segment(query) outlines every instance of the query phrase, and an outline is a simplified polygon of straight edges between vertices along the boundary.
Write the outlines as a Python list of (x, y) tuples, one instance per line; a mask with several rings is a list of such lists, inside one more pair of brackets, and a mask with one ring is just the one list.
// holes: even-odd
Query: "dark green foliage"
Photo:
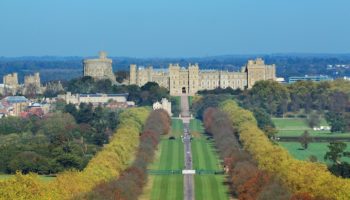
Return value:
[(277, 132), (277, 131), (275, 128), (275, 126), (269, 114), (267, 113), (262, 109), (258, 108), (254, 108), (252, 111), (256, 120), (257, 120), (258, 126), (260, 129), (264, 131), (269, 138), (270, 138), (274, 137)]
[(135, 85), (112, 85), (111, 80), (94, 80), (93, 78), (86, 76), (87, 77), (72, 79), (67, 85), (67, 91), (74, 93), (81, 93), (85, 94), (90, 93), (105, 93), (109, 94), (114, 93), (129, 93), (128, 100), (133, 101), (138, 105), (152, 105), (154, 102), (159, 101), (163, 98), (170, 98), (168, 89), (161, 87), (155, 82), (149, 82), (140, 88), (139, 86)]
[[(24, 173), (35, 172), (43, 174), (56, 173), (68, 169), (83, 169), (91, 158), (103, 145), (107, 143), (114, 130), (116, 129), (118, 122), (118, 113), (100, 107), (94, 108), (88, 104), (81, 104), (78, 110), (73, 104), (68, 104), (62, 109), (64, 112), (53, 113), (43, 118), (31, 117), (27, 119), (23, 119), (15, 117), (8, 117), (0, 119), (0, 158), (0, 172), (5, 173), (15, 173), (17, 169)], [(22, 158), (27, 155), (25, 159)]]
[(204, 113), (205, 110), (210, 107), (218, 107), (219, 103), (225, 100), (230, 99), (233, 97), (229, 95), (216, 95), (208, 94), (210, 95), (206, 95), (194, 104), (192, 106), (191, 110), (198, 118), (203, 119)]
[(345, 152), (346, 147), (347, 147), (346, 143), (340, 142), (332, 142), (328, 145), (329, 151), (325, 154), (324, 158), (325, 160), (329, 160), (333, 162), (335, 164), (340, 164), (341, 162), (341, 158), (344, 156), (348, 156), (349, 154), (349, 152)]
[(247, 93), (245, 93), (243, 100), (245, 107), (254, 108), (260, 108), (264, 110), (268, 113), (274, 115), (283, 115), (287, 110), (288, 100), (289, 96), (288, 91), (285, 87), (278, 83), (274, 81), (260, 81), (256, 82), (252, 89)]
[(304, 131), (304, 133), (300, 136), (299, 140), (301, 145), (305, 150), (308, 149), (308, 144), (313, 140), (309, 132), (308, 131)]
[(238, 88), (239, 89), (233, 89), (230, 87), (228, 87), (224, 89), (222, 88), (216, 88), (213, 90), (206, 90), (198, 91), (198, 94), (205, 95), (210, 94), (214, 94), (218, 95), (221, 94), (234, 95), (238, 95), (242, 93), (242, 90)]
[(311, 113), (307, 119), (308, 124), (310, 128), (317, 127), (320, 125), (320, 114), (314, 113), (312, 113), (312, 115)]
[(329, 151), (325, 154), (324, 158), (325, 160), (329, 160), (333, 162), (333, 163), (330, 167), (329, 165), (329, 169), (333, 174), (346, 178), (350, 178), (350, 164), (341, 160), (344, 157), (350, 157), (350, 152), (345, 151), (346, 147), (347, 147), (346, 143), (340, 142), (332, 142), (328, 145)]
[(120, 70), (115, 73), (116, 77), (116, 81), (120, 83), (121, 83), (125, 80), (129, 79), (129, 71)]
[(346, 115), (342, 112), (329, 112), (326, 114), (326, 118), (328, 122), (331, 126), (331, 132), (346, 132), (347, 128), (347, 124), (345, 116)]
[(181, 111), (180, 102), (180, 98), (178, 97), (171, 97), (171, 100), (170, 98), (172, 105), (172, 112), (173, 116), (179, 116), (179, 115)]

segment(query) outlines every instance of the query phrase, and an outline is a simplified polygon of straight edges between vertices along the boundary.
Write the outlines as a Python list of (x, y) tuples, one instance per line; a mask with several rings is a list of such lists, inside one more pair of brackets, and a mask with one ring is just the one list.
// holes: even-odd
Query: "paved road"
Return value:
[[(181, 117), (183, 121), (184, 126), (183, 137), (185, 152), (185, 169), (187, 170), (191, 170), (192, 168), (192, 163), (191, 142), (191, 138), (189, 130), (189, 126), (190, 116), (189, 109), (188, 96), (181, 96)], [(189, 175), (188, 174), (184, 175), (184, 199), (187, 200), (194, 200), (194, 186), (193, 175)]]

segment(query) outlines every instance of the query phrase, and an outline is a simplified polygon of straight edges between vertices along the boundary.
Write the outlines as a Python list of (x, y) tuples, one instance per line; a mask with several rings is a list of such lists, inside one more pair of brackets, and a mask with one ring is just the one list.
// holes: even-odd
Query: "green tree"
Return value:
[(348, 156), (349, 154), (349, 152), (345, 152), (346, 147), (347, 147), (346, 143), (342, 142), (332, 142), (328, 145), (329, 151), (325, 154), (324, 158), (325, 160), (329, 160), (333, 162), (335, 164), (341, 164), (341, 158), (344, 156)]
[(266, 80), (268, 81), (259, 81), (254, 84), (253, 88), (249, 91), (248, 99), (248, 107), (252, 106), (255, 107), (263, 109), (268, 113), (274, 115), (283, 115), (285, 111), (286, 113), (289, 96), (288, 90), (282, 85), (277, 82), (270, 80)]
[(303, 134), (299, 137), (299, 141), (301, 144), (301, 145), (305, 150), (308, 149), (308, 146), (311, 141), (312, 143), (313, 138), (311, 136), (308, 131), (305, 130)]
[(331, 125), (331, 132), (346, 132), (347, 124), (345, 116), (345, 114), (341, 112), (329, 112), (326, 114), (326, 118), (327, 122)]
[(312, 128), (320, 125), (320, 115), (316, 113), (311, 113), (307, 119), (307, 120), (309, 127), (311, 127)]

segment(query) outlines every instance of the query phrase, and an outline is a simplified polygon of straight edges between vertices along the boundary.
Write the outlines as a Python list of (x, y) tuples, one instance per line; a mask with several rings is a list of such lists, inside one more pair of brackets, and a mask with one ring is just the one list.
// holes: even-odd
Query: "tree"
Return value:
[(331, 132), (346, 132), (347, 125), (345, 117), (345, 114), (341, 112), (329, 112), (326, 114), (326, 118), (327, 122), (331, 125)]
[(258, 108), (254, 108), (253, 110), (254, 116), (257, 121), (258, 125), (258, 127), (264, 131), (269, 138), (273, 138), (276, 135), (277, 131), (275, 128), (275, 126), (272, 120), (271, 121), (271, 116), (262, 109)]
[(313, 127), (321, 125), (320, 124), (320, 119), (319, 114), (315, 113), (311, 113), (313, 114), (310, 114), (307, 120), (309, 127), (313, 128)]
[(329, 160), (333, 162), (335, 164), (341, 164), (341, 158), (345, 155), (349, 155), (349, 152), (345, 152), (346, 147), (347, 147), (346, 143), (342, 142), (332, 142), (328, 145), (329, 151), (325, 154), (324, 158), (325, 160)]
[(269, 80), (265, 81), (259, 81), (255, 83), (253, 87), (249, 92), (247, 102), (249, 108), (251, 106), (263, 109), (268, 113), (274, 115), (283, 115), (286, 110), (289, 97), (289, 95), (288, 91), (285, 86), (282, 85), (275, 81)]
[(302, 146), (305, 150), (308, 149), (308, 144), (312, 141), (312, 137), (310, 136), (309, 132), (305, 130), (303, 134), (300, 136), (299, 140)]
[(9, 164), (9, 167), (10, 171), (14, 173), (18, 170), (25, 174), (30, 173), (28, 172), (46, 173), (48, 170), (48, 163), (46, 159), (35, 152), (31, 151), (25, 151), (20, 153), (15, 157), (13, 158)]

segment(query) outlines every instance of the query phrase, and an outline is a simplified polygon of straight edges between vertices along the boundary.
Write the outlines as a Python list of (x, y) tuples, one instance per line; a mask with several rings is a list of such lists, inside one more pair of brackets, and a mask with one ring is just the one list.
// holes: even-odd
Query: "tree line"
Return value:
[(44, 183), (39, 180), (38, 176), (34, 174), (24, 175), (20, 173), (13, 178), (6, 180), (0, 181), (0, 199), (30, 199), (34, 200), (41, 199), (67, 199), (78, 198), (90, 191), (95, 187), (103, 182), (107, 182), (120, 176), (123, 170), (125, 170), (130, 164), (140, 141), (140, 137), (139, 135), (149, 114), (149, 109), (142, 107), (138, 108), (133, 108), (123, 111), (119, 116), (119, 124), (109, 143), (104, 145), (103, 149), (96, 154), (82, 171), (70, 170), (60, 173), (57, 176), (54, 180), (49, 183)]
[(104, 182), (96, 187), (90, 192), (87, 195), (84, 199), (99, 199), (103, 200), (114, 199), (118, 199), (137, 200), (142, 191), (143, 188), (147, 182), (147, 166), (153, 161), (156, 150), (162, 134), (168, 134), (170, 130), (171, 120), (169, 116), (165, 110), (156, 110), (151, 113), (146, 122), (142, 133), (140, 137), (140, 143), (137, 151), (135, 160), (132, 165), (122, 172), (118, 179), (117, 178), (108, 182)]
[(273, 144), (259, 128), (252, 112), (240, 108), (237, 103), (232, 100), (226, 100), (219, 105), (219, 109), (227, 115), (231, 124), (239, 135), (239, 140), (242, 144), (244, 148), (252, 157), (257, 163), (260, 169), (272, 174), (279, 178), (284, 183), (288, 190), (294, 194), (307, 195), (315, 199), (349, 199), (350, 195), (348, 191), (350, 190), (350, 185), (349, 181), (335, 176), (330, 173), (325, 165), (318, 163), (314, 163), (306, 161), (295, 160), (286, 150), (279, 146)]
[(0, 164), (0, 171), (3, 173), (16, 173), (18, 170), (25, 174), (31, 172), (35, 172), (41, 174), (54, 174), (69, 169), (82, 170), (93, 156), (100, 150), (102, 146), (108, 142), (118, 124), (118, 112), (105, 109), (101, 107), (93, 108), (91, 104), (81, 104), (78, 110), (73, 104), (68, 104), (62, 112), (51, 113), (41, 118), (36, 116), (30, 116), (29, 118), (11, 117), (5, 117), (0, 119), (0, 158), (2, 161)]
[(220, 157), (224, 160), (224, 166), (225, 170), (229, 176), (230, 184), (234, 194), (240, 199), (272, 199), (281, 200), (290, 199), (292, 196), (290, 192), (278, 177), (264, 170), (259, 169), (258, 164), (247, 151), (244, 150), (239, 140), (239, 134), (235, 128), (232, 125), (227, 115), (223, 112), (215, 108), (210, 107), (205, 110), (204, 115), (204, 124), (206, 132), (212, 135), (217, 149), (219, 150)]

